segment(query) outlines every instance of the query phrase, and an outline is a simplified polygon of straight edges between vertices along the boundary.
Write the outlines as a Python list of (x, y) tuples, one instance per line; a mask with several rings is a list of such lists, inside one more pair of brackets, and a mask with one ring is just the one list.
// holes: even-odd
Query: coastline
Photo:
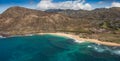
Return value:
[(67, 37), (75, 40), (75, 42), (81, 43), (84, 42), (90, 42), (103, 45), (116, 47), (120, 47), (120, 44), (118, 43), (110, 42), (106, 42), (96, 39), (91, 39), (85, 38), (81, 38), (77, 35), (71, 34), (62, 33), (56, 32), (58, 33), (43, 33), (29, 34), (21, 35), (7, 36), (8, 37), (4, 36), (1, 35), (0, 38), (5, 38), (19, 36), (26, 36), (39, 35), (43, 35), (47, 34), (59, 36)]
[(80, 43), (83, 42), (90, 42), (94, 43), (99, 44), (110, 46), (113, 46), (120, 47), (120, 44), (116, 43), (108, 42), (104, 42), (96, 39), (92, 39), (80, 38), (79, 36), (70, 34), (62, 33), (37, 33), (40, 35), (50, 34), (53, 35), (62, 36), (74, 39), (75, 40), (77, 40), (75, 41)]

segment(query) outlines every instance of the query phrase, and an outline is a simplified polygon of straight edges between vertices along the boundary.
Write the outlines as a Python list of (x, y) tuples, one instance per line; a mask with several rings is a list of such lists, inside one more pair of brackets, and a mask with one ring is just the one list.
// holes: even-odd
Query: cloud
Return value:
[(112, 1), (111, 6), (107, 6), (106, 8), (116, 7), (120, 7), (120, 3), (118, 2), (113, 2)]
[(104, 4), (104, 1), (99, 1), (98, 4)]
[(120, 7), (120, 3), (118, 2), (113, 2), (111, 6), (112, 7)]
[(41, 10), (55, 9), (70, 9), (77, 10), (81, 9), (86, 10), (92, 10), (92, 6), (88, 3), (85, 3), (85, 0), (77, 0), (71, 1), (57, 2), (53, 2), (53, 0), (42, 0), (38, 3), (37, 8)]

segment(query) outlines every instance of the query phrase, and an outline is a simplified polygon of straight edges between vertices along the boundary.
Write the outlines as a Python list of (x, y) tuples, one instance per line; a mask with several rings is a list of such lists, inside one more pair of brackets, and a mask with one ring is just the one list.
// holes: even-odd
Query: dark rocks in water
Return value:
[(59, 39), (55, 38), (48, 38), (49, 43), (53, 46), (58, 48), (61, 49), (69, 50), (71, 48), (68, 46), (73, 45), (75, 45), (76, 44), (74, 40), (72, 39), (65, 39), (62, 41), (63, 40), (59, 41), (55, 41)]

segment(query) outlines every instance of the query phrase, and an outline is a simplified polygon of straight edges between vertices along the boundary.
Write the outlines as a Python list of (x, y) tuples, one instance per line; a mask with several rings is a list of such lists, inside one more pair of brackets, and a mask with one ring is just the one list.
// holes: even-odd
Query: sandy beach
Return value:
[(95, 39), (91, 39), (81, 38), (77, 35), (68, 34), (62, 33), (39, 33), (40, 35), (51, 34), (52, 35), (63, 36), (74, 39), (75, 40), (77, 41), (75, 42), (85, 42), (86, 41), (98, 44), (101, 44), (109, 46), (120, 46), (120, 44), (109, 42), (105, 42)]

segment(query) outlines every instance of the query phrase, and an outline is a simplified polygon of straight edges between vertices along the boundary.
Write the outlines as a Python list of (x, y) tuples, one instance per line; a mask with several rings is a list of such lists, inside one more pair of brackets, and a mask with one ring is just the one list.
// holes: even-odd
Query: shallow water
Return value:
[(25, 36), (5, 38), (1, 38), (0, 41), (0, 61), (120, 61), (120, 47), (110, 47), (96, 44), (88, 42), (78, 43), (77, 43), (72, 39), (61, 37), (49, 35), (44, 35), (42, 36), (38, 35), (34, 35), (32, 36)]

